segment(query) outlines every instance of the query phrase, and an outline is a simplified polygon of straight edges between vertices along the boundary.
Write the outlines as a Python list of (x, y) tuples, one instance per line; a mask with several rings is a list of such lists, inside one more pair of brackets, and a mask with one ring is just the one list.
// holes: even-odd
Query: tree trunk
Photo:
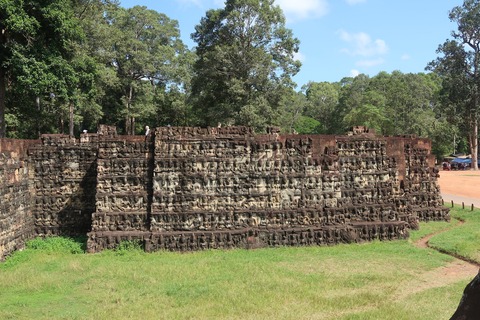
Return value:
[[(473, 107), (470, 113), (470, 124), (469, 122), (470, 127), (469, 140), (471, 155), (471, 169), (478, 170), (478, 160), (477, 162), (478, 154), (478, 127), (479, 119), (478, 115), (479, 95), (480, 94), (478, 86), (475, 86), (475, 94), (473, 102)], [(475, 78), (478, 79), (477, 73), (477, 69), (475, 69)], [(478, 61), (478, 55), (476, 55), (476, 61)]]
[(472, 135), (470, 143), (471, 149), (471, 159), (472, 163), (471, 164), (471, 168), (474, 170), (478, 170), (478, 121), (475, 116), (475, 119), (473, 125)]
[(0, 67), (0, 138), (5, 138), (6, 136), (5, 112), (6, 108), (5, 109), (6, 103), (6, 81), (5, 76), (6, 78), (6, 73), (4, 69)]
[(130, 115), (132, 102), (133, 96), (133, 87), (134, 86), (130, 85), (128, 95), (126, 99), (126, 104), (127, 110), (125, 120), (125, 130), (127, 135), (133, 135), (134, 128), (133, 125), (133, 117)]
[(69, 107), (69, 134), (72, 138), (74, 135), (74, 106), (72, 102), (70, 102)]
[(130, 129), (130, 123), (129, 118), (130, 118), (127, 114), (125, 117), (125, 134), (128, 135), (129, 135)]
[[(38, 95), (35, 99), (35, 101), (37, 109), (38, 115), (41, 115), (41, 109), (40, 98)], [(41, 122), (39, 121), (37, 121), (37, 134), (40, 139), (41, 133)]]

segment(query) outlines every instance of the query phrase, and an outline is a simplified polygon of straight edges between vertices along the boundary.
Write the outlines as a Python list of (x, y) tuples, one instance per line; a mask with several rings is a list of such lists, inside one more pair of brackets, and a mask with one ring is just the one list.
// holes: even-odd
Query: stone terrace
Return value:
[(100, 126), (98, 134), (82, 134), (80, 140), (63, 135), (43, 135), (41, 143), (14, 141), (23, 150), (29, 146), (29, 158), (21, 157), (5, 148), (0, 149), (1, 202), (0, 227), (0, 258), (23, 246), (24, 240), (37, 235), (88, 235), (88, 252), (95, 252), (116, 246), (123, 240), (139, 240), (147, 251), (165, 250), (184, 251), (214, 248), (252, 248), (268, 246), (330, 245), (345, 242), (402, 239), (408, 237), (408, 228), (418, 228), (418, 221), (449, 220), (448, 210), (442, 206), (430, 141), (414, 137), (380, 137), (362, 127), (354, 128), (347, 136), (307, 135), (281, 135), (274, 127), (266, 134), (256, 134), (248, 127), (203, 128), (181, 127), (164, 127), (153, 129), (148, 136), (119, 136), (113, 127)]

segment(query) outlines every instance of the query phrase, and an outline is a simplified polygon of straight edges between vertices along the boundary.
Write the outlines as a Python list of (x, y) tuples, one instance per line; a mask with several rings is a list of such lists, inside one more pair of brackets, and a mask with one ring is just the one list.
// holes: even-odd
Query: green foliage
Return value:
[[(5, 68), (0, 68), (0, 138), (4, 131), (3, 126), (8, 125), (8, 133), (10, 137), (35, 138), (41, 133), (67, 133), (74, 134), (84, 129), (95, 132), (99, 122), (116, 125), (123, 121), (123, 131), (132, 134), (143, 129), (145, 123), (152, 126), (170, 123), (178, 123), (177, 119), (169, 119), (157, 124), (154, 118), (168, 107), (167, 114), (175, 115), (178, 109), (182, 109), (181, 119), (184, 126), (192, 119), (187, 101), (191, 71), (194, 57), (181, 42), (177, 22), (160, 13), (139, 6), (129, 9), (120, 8), (117, 1), (101, 0), (84, 1), (54, 0), (44, 2), (29, 0), (25, 1), (0, 1), (0, 26), (2, 30), (0, 60)], [(169, 105), (159, 105), (160, 96), (169, 95)], [(11, 115), (7, 122), (2, 120), (5, 113)], [(182, 93), (170, 95), (170, 91), (176, 91)]]
[(176, 126), (190, 126), (194, 121), (190, 103), (189, 105), (187, 94), (183, 93), (181, 87), (173, 86), (170, 89), (162, 93), (157, 94), (155, 97), (155, 103), (157, 107), (156, 118), (154, 118), (154, 122), (145, 122), (152, 127), (156, 125), (161, 126), (165, 126), (169, 125)]
[(431, 238), (429, 242), (429, 245), (440, 250), (472, 260), (470, 261), (480, 262), (480, 231), (478, 227), (480, 220), (480, 209), (476, 209), (472, 211), (469, 209), (462, 209), (461, 206), (456, 206), (451, 209), (451, 217), (464, 221), (463, 225), (458, 224), (456, 228), (441, 233)]
[(295, 60), (293, 54), (297, 52), (299, 42), (285, 26), (285, 19), (279, 6), (274, 4), (274, 0), (227, 0), (223, 9), (209, 10), (196, 27), (192, 37), (197, 44), (196, 51), (198, 58), (194, 66), (194, 74), (192, 85), (194, 109), (200, 125), (215, 125), (219, 122), (229, 125), (249, 125), (261, 130), (277, 122), (276, 115), (278, 114), (285, 87), (291, 88), (293, 84), (291, 77), (297, 73), (300, 67), (300, 62)]
[(387, 119), (383, 113), (383, 110), (377, 107), (370, 104), (365, 104), (354, 109), (349, 112), (344, 118), (344, 123), (350, 127), (359, 125), (368, 127), (374, 129), (377, 133), (381, 134), (387, 120)]
[(320, 133), (321, 127), (321, 123), (318, 121), (312, 118), (304, 116), (300, 116), (300, 117), (295, 126), (295, 129), (297, 133), (302, 134), (313, 134)]
[(478, 29), (480, 0), (466, 0), (463, 5), (453, 8), (448, 17), (458, 25), (458, 31), (438, 49), (440, 57), (427, 66), (432, 73), (404, 74), (400, 71), (382, 72), (372, 78), (363, 74), (342, 79), (338, 82), (310, 82), (299, 92), (295, 92), (292, 77), (300, 70), (300, 62), (294, 58), (300, 43), (286, 27), (283, 13), (273, 0), (228, 0), (223, 8), (208, 11), (195, 28), (192, 38), (197, 43), (196, 52), (190, 52), (180, 40), (178, 23), (161, 13), (139, 6), (128, 9), (120, 7), (118, 1), (102, 0), (86, 0), (12, 1), (0, 0), (0, 27), (2, 31), (0, 57), (0, 138), (7, 131), (10, 138), (37, 138), (40, 133), (77, 133), (84, 129), (94, 133), (99, 122), (118, 126), (121, 132), (130, 134), (142, 132), (145, 125), (152, 127), (166, 125), (184, 126), (195, 125), (250, 125), (259, 133), (269, 126), (278, 126), (284, 132), (343, 134), (353, 125), (366, 125), (385, 135), (413, 134), (432, 139), (432, 151), (439, 159), (455, 150), (469, 153), (475, 146), (474, 130), (480, 113), (478, 86), (480, 52), (473, 47), (478, 35), (468, 31)]
[(6, 260), (4, 263), (0, 263), (0, 270), (5, 269), (13, 268), (19, 264), (25, 263), (28, 264), (32, 257), (31, 252), (23, 250), (21, 250), (15, 252), (6, 258)]
[(76, 238), (54, 236), (46, 238), (38, 237), (26, 242), (24, 249), (15, 252), (6, 259), (5, 263), (0, 264), (0, 268), (10, 268), (15, 267), (19, 264), (24, 263), (29, 263), (36, 254), (62, 255), (79, 254), (85, 253), (86, 243), (86, 239), (82, 237)]
[(300, 92), (296, 92), (290, 88), (285, 88), (283, 92), (279, 101), (279, 106), (277, 112), (271, 116), (276, 120), (272, 123), (281, 128), (281, 132), (293, 133), (297, 125), (305, 111), (307, 104), (306, 96)]
[(478, 44), (480, 40), (480, 17), (478, 13), (480, 9), (480, 0), (465, 0), (462, 6), (456, 6), (449, 13), (449, 19), (457, 24), (458, 30), (451, 33), (454, 39), (448, 39), (438, 47), (437, 52), (440, 56), (435, 60), (429, 63), (428, 68), (440, 76), (443, 82), (442, 91), (443, 105), (450, 121), (457, 125), (464, 135), (468, 138), (473, 167), (478, 169), (477, 163), (478, 149), (478, 130), (480, 118), (480, 89), (478, 85), (480, 81), (480, 48)]
[(430, 138), (433, 143), (432, 151), (439, 159), (452, 152), (453, 136), (458, 130), (457, 126), (451, 123), (443, 108), (441, 94), (442, 85), (441, 78), (434, 74), (404, 74), (395, 70), (391, 75), (383, 71), (371, 78), (365, 75), (360, 75), (354, 78), (344, 78), (340, 83), (319, 83), (311, 82), (304, 88), (308, 102), (302, 114), (320, 121), (321, 127), (320, 133), (343, 134), (352, 126), (362, 125), (375, 129), (378, 134), (391, 135), (413, 134), (422, 137)]
[(128, 241), (121, 241), (119, 245), (115, 248), (115, 253), (119, 255), (127, 255), (129, 254), (143, 252), (144, 249), (143, 246), (139, 240), (132, 240)]
[(49, 253), (56, 253), (79, 254), (85, 252), (84, 245), (84, 239), (76, 239), (65, 237), (61, 237), (53, 236), (55, 237), (37, 238), (31, 240), (26, 243), (26, 249), (38, 250)]
[(114, 109), (116, 120), (124, 119), (125, 123), (124, 129), (126, 134), (135, 134), (137, 118), (144, 122), (148, 119), (154, 118), (156, 110), (155, 100), (158, 95), (163, 95), (172, 84), (180, 83), (188, 76), (188, 72), (181, 64), (186, 63), (187, 50), (180, 39), (180, 34), (177, 22), (168, 18), (165, 14), (159, 13), (142, 6), (136, 6), (129, 9), (125, 9), (118, 7), (113, 7), (105, 13), (108, 26), (109, 37), (101, 47), (110, 54), (103, 57), (105, 64), (115, 71), (114, 75), (117, 79), (116, 94), (122, 105), (122, 109)]
[(318, 121), (321, 126), (317, 129), (319, 133), (335, 133), (338, 129), (339, 123), (342, 119), (339, 113), (339, 101), (340, 87), (338, 83), (333, 83), (323, 82), (319, 83), (311, 82), (304, 88), (308, 103), (304, 115)]
[(68, 100), (77, 81), (77, 76), (70, 63), (73, 56), (72, 46), (83, 37), (83, 32), (74, 14), (72, 2), (68, 0), (53, 0), (45, 2), (34, 0), (24, 1), (0, 1), (0, 23), (1, 35), (0, 39), (2, 68), (0, 68), (0, 138), (5, 135), (4, 117), (7, 112), (14, 113), (8, 109), (14, 109), (11, 104), (20, 102), (11, 97), (20, 96), (27, 101), (24, 108), (37, 107), (37, 117), (21, 123), (30, 133), (51, 129), (52, 121), (58, 120), (58, 105), (48, 110), (43, 108), (43, 100), (54, 92), (60, 100)]
[(9, 136), (12, 138), (21, 138), (16, 134), (19, 129), (21, 123), (19, 119), (17, 114), (13, 113), (6, 113), (5, 116), (6, 127), (9, 129)]

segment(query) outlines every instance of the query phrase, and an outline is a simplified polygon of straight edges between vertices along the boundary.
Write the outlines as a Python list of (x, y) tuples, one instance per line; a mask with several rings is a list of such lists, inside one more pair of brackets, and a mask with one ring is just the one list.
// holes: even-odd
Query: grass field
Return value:
[(80, 243), (57, 238), (49, 241), (34, 240), (26, 250), (16, 253), (0, 266), (0, 319), (436, 319), (449, 319), (459, 303), (464, 287), (476, 275), (443, 284), (430, 284), (428, 274), (441, 279), (441, 270), (455, 259), (432, 249), (420, 249), (413, 243), (424, 235), (448, 229), (432, 238), (430, 244), (476, 261), (480, 260), (479, 222), (480, 210), (472, 212), (455, 208), (451, 214), (465, 221), (462, 225), (455, 218), (450, 222), (422, 223), (419, 231), (412, 232), (410, 240), (320, 247), (274, 248), (253, 250), (207, 251), (182, 254), (166, 252), (147, 254), (133, 248), (83, 255)]

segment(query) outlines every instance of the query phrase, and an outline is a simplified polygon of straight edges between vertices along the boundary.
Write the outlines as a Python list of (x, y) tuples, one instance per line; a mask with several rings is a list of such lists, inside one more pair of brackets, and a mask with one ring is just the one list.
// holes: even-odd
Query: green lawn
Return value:
[(451, 262), (453, 258), (430, 249), (417, 248), (413, 242), (424, 234), (449, 228), (449, 231), (432, 238), (431, 242), (440, 248), (478, 260), (480, 244), (475, 226), (480, 218), (480, 210), (472, 212), (456, 208), (451, 214), (466, 221), (461, 226), (453, 218), (451, 223), (422, 223), (419, 231), (412, 232), (410, 240), (321, 247), (277, 248), (250, 250), (208, 251), (183, 254), (166, 252), (147, 254), (137, 250), (106, 251), (99, 254), (71, 254), (78, 251), (79, 244), (54, 239), (55, 248), (34, 241), (30, 248), (15, 254), (0, 266), (0, 319), (436, 319), (448, 319), (456, 309), (465, 286), (471, 279), (466, 279), (441, 287), (429, 286), (421, 276)]
[(461, 206), (457, 206), (451, 211), (454, 217), (463, 221), (466, 222), (454, 228), (433, 237), (429, 242), (429, 245), (440, 250), (464, 257), (471, 261), (480, 262), (480, 209), (477, 209), (472, 212), (470, 208), (462, 210)]

